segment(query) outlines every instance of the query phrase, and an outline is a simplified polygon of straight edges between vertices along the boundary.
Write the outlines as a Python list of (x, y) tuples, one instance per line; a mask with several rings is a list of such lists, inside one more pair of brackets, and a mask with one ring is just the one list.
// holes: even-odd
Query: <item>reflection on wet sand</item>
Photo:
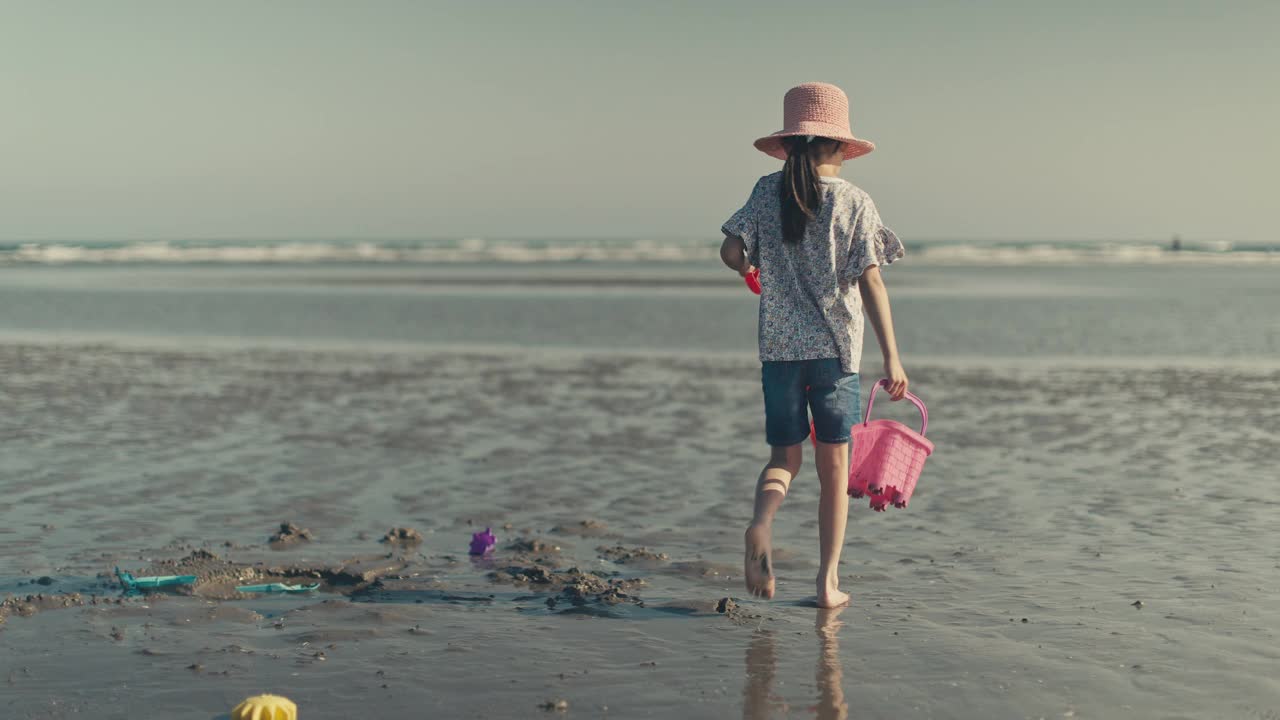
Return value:
[[(843, 720), (848, 717), (848, 705), (844, 697), (842, 681), (842, 668), (839, 656), (839, 632), (844, 623), (837, 618), (845, 610), (846, 606), (832, 609), (818, 609), (815, 621), (815, 630), (818, 641), (818, 651), (815, 670), (816, 686), (818, 690), (817, 703), (810, 708), (820, 720)], [(775, 693), (773, 686), (777, 663), (774, 631), (761, 629), (754, 633), (745, 653), (745, 670), (743, 720), (762, 720), (786, 716), (789, 709), (785, 700)]]
[(837, 618), (848, 606), (817, 610), (815, 629), (818, 640), (818, 652), (815, 671), (816, 683), (819, 695), (815, 709), (819, 720), (842, 720), (848, 716), (848, 705), (844, 697), (842, 681), (842, 668), (839, 655), (839, 632), (844, 623)]
[(746, 651), (745, 660), (745, 671), (743, 716), (744, 720), (767, 720), (775, 716), (774, 711), (784, 716), (788, 708), (782, 698), (774, 694), (773, 684), (776, 671), (775, 633), (771, 630), (760, 629), (754, 633)]

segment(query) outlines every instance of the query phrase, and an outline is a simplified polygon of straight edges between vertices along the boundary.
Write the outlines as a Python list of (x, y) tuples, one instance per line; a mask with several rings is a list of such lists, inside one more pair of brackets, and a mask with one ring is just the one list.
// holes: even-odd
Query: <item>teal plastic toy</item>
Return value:
[(130, 573), (122, 571), (117, 567), (115, 571), (117, 577), (123, 588), (127, 591), (133, 591), (141, 589), (149, 589), (193, 584), (198, 580), (196, 576), (189, 575), (181, 576), (153, 576), (135, 577)]
[(252, 593), (298, 593), (315, 591), (320, 587), (319, 583), (308, 585), (289, 585), (277, 582), (277, 583), (241, 586), (236, 587), (237, 592)]

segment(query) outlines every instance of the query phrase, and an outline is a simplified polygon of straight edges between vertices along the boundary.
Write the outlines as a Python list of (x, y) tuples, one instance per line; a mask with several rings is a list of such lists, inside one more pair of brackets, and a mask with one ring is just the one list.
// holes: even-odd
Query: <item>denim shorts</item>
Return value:
[(810, 410), (817, 441), (834, 444), (849, 442), (852, 426), (860, 420), (860, 383), (858, 373), (844, 373), (838, 358), (792, 361), (766, 361), (762, 363), (762, 383), (765, 402), (767, 442), (772, 446), (789, 446), (804, 442), (810, 435)]

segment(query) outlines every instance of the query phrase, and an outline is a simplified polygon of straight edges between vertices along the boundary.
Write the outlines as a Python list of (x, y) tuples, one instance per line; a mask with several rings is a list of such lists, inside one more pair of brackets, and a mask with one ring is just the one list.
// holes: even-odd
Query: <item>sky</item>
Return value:
[(853, 132), (878, 144), (875, 153), (846, 163), (841, 175), (871, 193), (885, 221), (906, 239), (1211, 239), (1276, 242), (1276, 169), (1280, 162), (1280, 2), (1264, 1), (901, 2), (673, 2), (646, 0), (397, 2), (0, 0), (0, 241), (52, 239), (582, 237), (717, 238), (721, 222), (744, 202), (755, 180), (782, 165), (752, 148), (752, 140), (781, 128), (782, 94), (800, 81), (835, 82), (850, 95)]

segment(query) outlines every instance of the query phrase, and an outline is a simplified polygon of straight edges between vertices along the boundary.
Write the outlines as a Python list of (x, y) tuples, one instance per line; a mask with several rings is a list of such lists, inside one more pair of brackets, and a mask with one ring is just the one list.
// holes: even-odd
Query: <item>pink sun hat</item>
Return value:
[(793, 136), (818, 136), (844, 142), (844, 159), (848, 160), (871, 152), (875, 147), (874, 143), (853, 136), (849, 121), (849, 103), (846, 94), (838, 87), (829, 83), (811, 82), (796, 86), (787, 91), (784, 98), (784, 129), (756, 140), (753, 146), (772, 157), (785, 160), (787, 156), (781, 138)]

